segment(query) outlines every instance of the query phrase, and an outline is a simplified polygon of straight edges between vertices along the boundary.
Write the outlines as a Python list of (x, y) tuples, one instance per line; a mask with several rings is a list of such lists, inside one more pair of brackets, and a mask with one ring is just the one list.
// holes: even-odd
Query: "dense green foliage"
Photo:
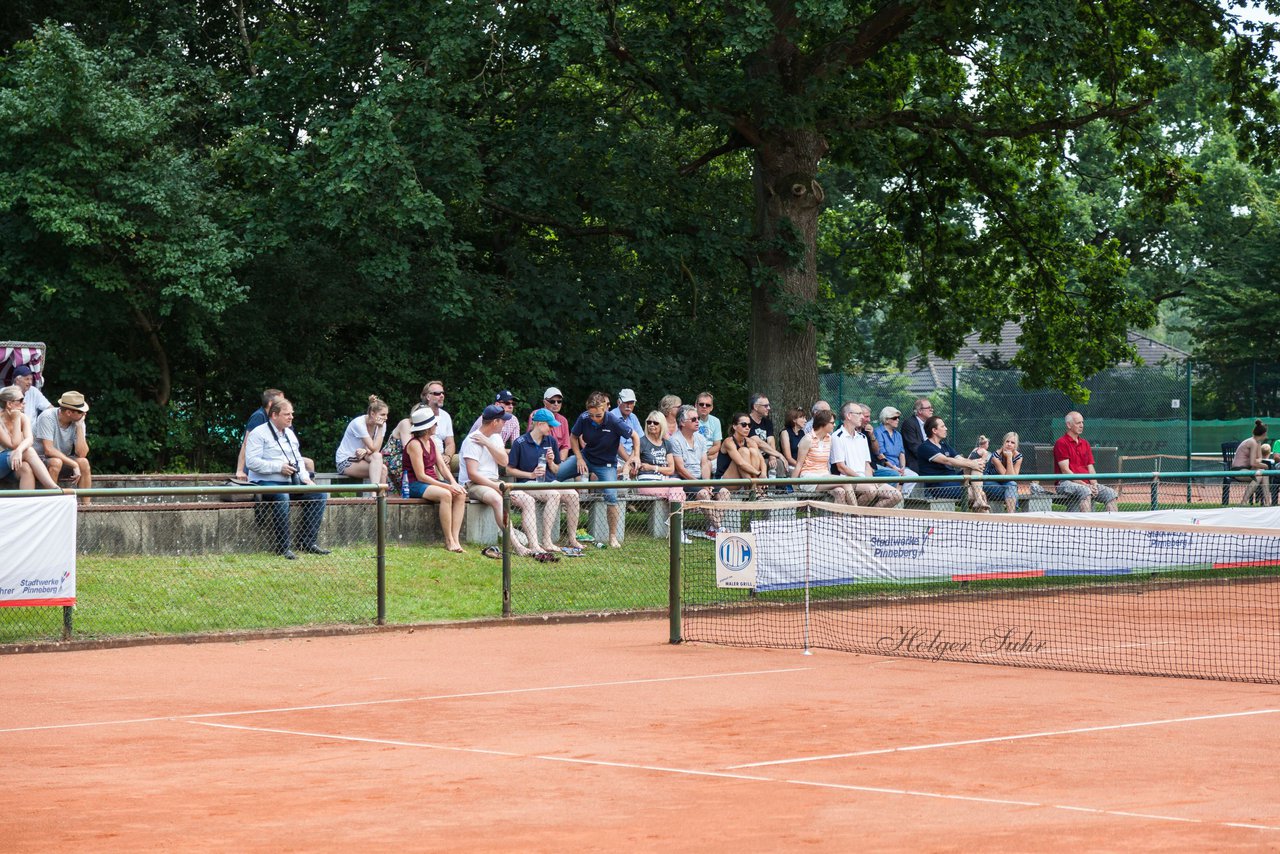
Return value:
[[(779, 407), (813, 399), (819, 358), (837, 368), (899, 361), (918, 349), (948, 354), (974, 328), (990, 334), (1014, 317), (1028, 330), (1019, 364), (1033, 383), (1079, 391), (1084, 378), (1126, 356), (1124, 329), (1153, 323), (1160, 298), (1186, 300), (1185, 312), (1228, 329), (1238, 282), (1268, 300), (1272, 240), (1239, 252), (1237, 220), (1268, 234), (1275, 187), (1246, 157), (1266, 163), (1276, 144), (1270, 28), (1245, 24), (1213, 0), (1177, 4), (1117, 3), (780, 0), (719, 3), (534, 0), (513, 4), (399, 4), (373, 0), (200, 0), (182, 5), (154, 0), (18, 0), (0, 11), (0, 279), (7, 338), (49, 342), (48, 392), (80, 387), (95, 404), (90, 427), (99, 471), (185, 467), (229, 470), (240, 425), (264, 386), (281, 386), (296, 403), (306, 451), (322, 461), (370, 392), (382, 395), (401, 418), (427, 378), (443, 378), (464, 427), (497, 388), (511, 387), (529, 403), (553, 382), (575, 403), (594, 388), (636, 387), (646, 407), (664, 393), (713, 389), (729, 411), (754, 387), (770, 392)], [(1173, 292), (1168, 271), (1203, 270)]]

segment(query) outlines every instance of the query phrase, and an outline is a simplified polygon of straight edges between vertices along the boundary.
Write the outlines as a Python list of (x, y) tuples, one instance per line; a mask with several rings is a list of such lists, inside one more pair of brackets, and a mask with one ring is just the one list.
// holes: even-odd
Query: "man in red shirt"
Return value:
[[(1084, 417), (1078, 412), (1072, 411), (1065, 417), (1066, 433), (1055, 442), (1053, 451), (1055, 467), (1063, 474), (1096, 474), (1091, 446), (1082, 436), (1084, 429)], [(1107, 512), (1115, 512), (1117, 508), (1117, 495), (1115, 490), (1092, 479), (1057, 481), (1057, 492), (1073, 500), (1069, 509), (1081, 512), (1091, 512), (1093, 500), (1104, 503)]]

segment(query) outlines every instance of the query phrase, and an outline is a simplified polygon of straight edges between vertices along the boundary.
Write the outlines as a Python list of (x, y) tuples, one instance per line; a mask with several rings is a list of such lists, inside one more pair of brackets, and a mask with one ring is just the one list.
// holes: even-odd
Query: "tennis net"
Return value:
[(685, 641), (782, 648), (808, 648), (1085, 671), (1280, 683), (1280, 535), (1274, 528), (1130, 521), (1108, 514), (1069, 518), (1024, 514), (986, 515), (858, 508), (816, 501), (690, 502), (684, 512), (716, 517), (722, 532), (713, 540), (700, 540), (681, 549), (680, 608), (673, 612), (673, 636)]

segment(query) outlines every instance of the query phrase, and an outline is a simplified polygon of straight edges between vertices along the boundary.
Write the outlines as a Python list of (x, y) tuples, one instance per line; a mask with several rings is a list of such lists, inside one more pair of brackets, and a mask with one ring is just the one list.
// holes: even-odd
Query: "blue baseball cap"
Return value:
[(548, 408), (541, 408), (532, 413), (532, 421), (536, 422), (540, 421), (555, 426), (558, 422), (554, 414)]
[(485, 408), (482, 414), (482, 421), (487, 422), (500, 419), (504, 421), (512, 419), (513, 415), (505, 410), (505, 408), (496, 404), (491, 404)]

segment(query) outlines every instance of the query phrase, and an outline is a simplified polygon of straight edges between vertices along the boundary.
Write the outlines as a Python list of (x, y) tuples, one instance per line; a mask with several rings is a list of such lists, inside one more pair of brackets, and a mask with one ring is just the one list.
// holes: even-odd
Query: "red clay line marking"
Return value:
[(1257, 710), (1118, 724), (1050, 731), (940, 743), (896, 747), (862, 751), (783, 759), (729, 766), (726, 770), (733, 770), (838, 759), (963, 746), (1095, 732), (1240, 717), (1280, 713), (1280, 709)]
[(398, 740), (196, 721), (186, 721), (193, 725), (240, 731), (287, 735), (345, 742), (378, 744), (531, 759), (554, 762), (689, 776), (771, 783), (877, 794), (960, 801), (1000, 806), (1014, 806), (1066, 810), (1128, 818), (1201, 824), (1272, 831), (1280, 831), (1280, 826), (1255, 825), (1236, 822), (1220, 822), (1200, 819), (1028, 801), (813, 781), (730, 773), (723, 771), (688, 769), (612, 761), (542, 755), (534, 755), (478, 748), (468, 748)]
[(0, 729), (0, 734), (6, 733), (130, 724), (210, 718), (346, 708), (417, 702), (567, 690), (738, 677), (800, 672), (813, 669), (809, 667), (790, 668), (623, 680), (593, 683), (583, 683), (425, 696), (273, 708), (220, 712), (157, 716), (153, 717), (7, 728)]

